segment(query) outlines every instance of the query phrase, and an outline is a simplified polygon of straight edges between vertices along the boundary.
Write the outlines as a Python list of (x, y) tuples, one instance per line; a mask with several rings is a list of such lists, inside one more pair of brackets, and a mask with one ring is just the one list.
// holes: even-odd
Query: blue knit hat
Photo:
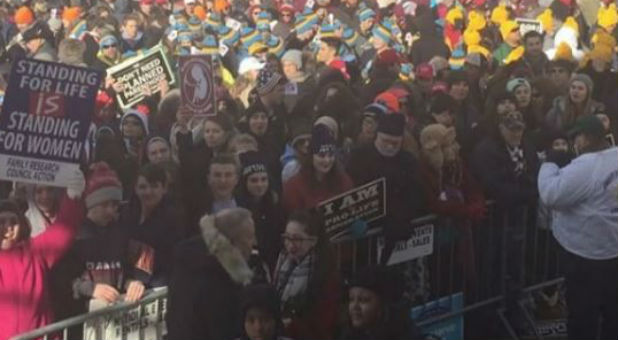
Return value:
[(272, 19), (269, 12), (264, 10), (259, 13), (257, 20), (256, 25), (257, 30), (261, 32), (266, 31), (270, 31), (270, 22)]
[(200, 51), (206, 54), (211, 55), (216, 55), (219, 53), (219, 49), (216, 37), (214, 35), (210, 34), (206, 34), (203, 39), (198, 45)]
[(380, 39), (389, 45), (393, 42), (393, 37), (391, 32), (390, 29), (383, 25), (383, 23), (378, 23), (376, 24), (375, 24), (372, 30), (372, 35), (375, 37)]
[(360, 23), (361, 22), (373, 18), (375, 18), (376, 14), (371, 8), (364, 8), (359, 10), (357, 15)]
[(240, 34), (239, 32), (228, 27), (224, 25), (219, 27), (218, 34), (219, 39), (225, 44), (230, 47), (234, 46), (239, 42), (240, 38)]
[(103, 36), (99, 42), (99, 46), (102, 48), (103, 47), (115, 44), (117, 45), (118, 43), (118, 39), (112, 34), (107, 34)]
[(240, 34), (240, 39), (242, 44), (244, 48), (248, 50), (250, 46), (261, 39), (261, 35), (256, 30), (251, 27), (242, 27)]
[(301, 34), (305, 33), (314, 28), (312, 27), (319, 24), (319, 16), (310, 9), (306, 9), (300, 14), (296, 16), (294, 28), (297, 34)]

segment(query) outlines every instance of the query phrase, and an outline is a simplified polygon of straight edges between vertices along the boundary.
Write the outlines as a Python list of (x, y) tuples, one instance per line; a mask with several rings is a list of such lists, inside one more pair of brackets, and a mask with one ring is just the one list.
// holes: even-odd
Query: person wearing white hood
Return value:
[(31, 238), (43, 232), (50, 225), (55, 221), (59, 209), (62, 191), (62, 189), (44, 185), (27, 185), (26, 190), (26, 195), (28, 208), (24, 215), (29, 221), (31, 228)]
[(249, 107), (249, 94), (255, 87), (259, 71), (266, 65), (253, 56), (243, 59), (240, 63), (238, 73), (239, 76), (234, 85), (230, 91), (231, 97), (241, 101), (246, 109)]
[(579, 26), (573, 17), (568, 17), (565, 21), (561, 28), (556, 33), (554, 37), (554, 47), (546, 52), (548, 59), (553, 60), (561, 54), (561, 45), (564, 44), (570, 48), (573, 59), (579, 62), (584, 58), (585, 52), (579, 48)]

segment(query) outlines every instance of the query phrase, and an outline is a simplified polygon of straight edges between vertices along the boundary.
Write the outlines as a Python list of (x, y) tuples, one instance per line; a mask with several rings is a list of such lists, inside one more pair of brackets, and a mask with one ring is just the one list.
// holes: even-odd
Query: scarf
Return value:
[(295, 261), (288, 254), (282, 254), (277, 262), (275, 282), (277, 290), (280, 296), (282, 311), (286, 314), (292, 314), (302, 308), (306, 301), (309, 282), (314, 271), (315, 259), (315, 254), (313, 249), (299, 262)]
[(526, 167), (526, 164), (524, 156), (523, 150), (520, 145), (515, 147), (507, 146), (507, 149), (509, 153), (510, 157), (512, 161), (515, 165), (514, 171), (517, 177), (519, 177), (524, 171)]

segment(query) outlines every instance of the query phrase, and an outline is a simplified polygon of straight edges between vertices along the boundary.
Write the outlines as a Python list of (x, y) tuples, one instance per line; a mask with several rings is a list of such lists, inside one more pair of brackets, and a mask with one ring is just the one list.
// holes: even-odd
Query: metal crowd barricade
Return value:
[[(417, 228), (433, 224), (432, 254), (395, 265), (418, 274), (413, 280), (417, 291), (409, 295), (413, 305), (422, 306), (430, 301), (462, 293), (464, 302), (462, 309), (427, 318), (419, 322), (419, 326), (427, 326), (489, 307), (494, 308), (511, 337), (515, 339), (520, 338), (503, 313), (514, 290), (527, 321), (531, 324), (537, 338), (544, 338), (534, 328), (532, 315), (523, 309), (522, 300), (533, 293), (561, 283), (558, 267), (557, 247), (549, 229), (537, 227), (534, 212), (524, 208), (511, 211), (502, 211), (489, 202), (487, 216), (481, 221), (473, 222), (430, 215), (412, 221), (409, 228)], [(104, 339), (106, 327), (112, 322), (121, 323), (114, 339), (138, 339), (142, 340), (161, 339), (165, 333), (164, 315), (167, 292), (167, 288), (151, 293), (140, 301), (131, 304), (122, 303), (55, 323), (16, 337), (11, 340), (47, 339), (55, 335), (60, 335), (66, 340), (69, 328), (86, 324), (90, 325), (95, 334), (84, 334), (84, 339)], [(381, 229), (371, 229), (361, 237), (347, 237), (334, 242), (335, 260), (343, 275), (348, 277), (364, 266), (378, 264), (382, 233)], [(145, 334), (143, 322), (149, 316), (152, 324), (152, 315), (148, 315), (146, 306), (157, 304), (154, 324), (150, 325), (155, 328), (155, 334)]]
[(14, 337), (10, 340), (58, 339), (69, 340), (70, 330), (75, 327), (85, 327), (82, 339), (134, 339), (147, 340), (162, 339), (166, 333), (165, 322), (165, 316), (167, 293), (167, 287), (149, 291), (143, 299), (133, 303), (122, 302), (98, 310), (66, 319)]

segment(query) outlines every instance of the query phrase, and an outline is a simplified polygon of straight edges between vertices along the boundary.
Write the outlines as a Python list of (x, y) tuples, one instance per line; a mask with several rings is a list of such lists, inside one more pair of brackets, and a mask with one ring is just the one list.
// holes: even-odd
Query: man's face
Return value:
[(564, 85), (568, 83), (571, 76), (570, 72), (566, 69), (562, 67), (552, 67), (549, 71), (551, 80), (554, 85), (562, 89)]
[(108, 200), (88, 209), (88, 217), (99, 226), (107, 226), (118, 218), (118, 212), (119, 202), (114, 200)]
[(374, 19), (372, 18), (365, 20), (360, 23), (360, 28), (362, 33), (366, 33), (370, 31), (374, 23)]
[(525, 40), (525, 51), (528, 55), (536, 57), (542, 54), (543, 52), (543, 42), (541, 38), (542, 37), (531, 37)]
[(231, 199), (233, 191), (237, 184), (238, 180), (238, 175), (236, 166), (232, 164), (215, 164), (217, 163), (211, 165), (208, 177), (208, 183), (215, 196), (216, 197), (224, 199)]
[(397, 136), (386, 134), (378, 131), (374, 144), (376, 148), (381, 155), (385, 157), (394, 157), (401, 149), (403, 141), (403, 136)]
[(133, 20), (129, 20), (124, 24), (123, 29), (126, 35), (129, 39), (133, 39), (137, 36), (138, 32), (138, 25), (137, 21)]
[(512, 128), (510, 129), (505, 127), (504, 125), (500, 124), (499, 127), (502, 136), (507, 145), (514, 147), (516, 146), (520, 146), (521, 144), (524, 128)]
[(517, 102), (517, 106), (520, 108), (527, 108), (531, 101), (531, 90), (529, 87), (525, 86), (519, 86), (515, 89), (514, 94), (515, 95)]
[(118, 54), (117, 43), (109, 43), (101, 47), (105, 56), (111, 59), (115, 59)]
[(147, 148), (147, 156), (149, 161), (156, 164), (162, 163), (171, 160), (171, 151), (169, 145), (162, 141), (158, 140), (150, 143)]
[(568, 151), (569, 146), (567, 140), (562, 138), (561, 138), (554, 140), (552, 143), (552, 149), (558, 151), (564, 151), (564, 152)]
[(321, 62), (326, 64), (330, 62), (335, 57), (336, 53), (336, 51), (330, 46), (326, 43), (321, 41), (319, 50), (316, 57), (318, 62)]
[(250, 131), (257, 136), (262, 136), (266, 133), (268, 126), (268, 118), (265, 112), (257, 112), (250, 117), (248, 122)]
[(521, 38), (520, 34), (519, 29), (514, 29), (507, 37), (507, 41), (511, 46), (515, 46), (520, 44)]
[(298, 69), (296, 64), (290, 61), (286, 60), (285, 59), (282, 63), (284, 75), (289, 79), (290, 79), (294, 77), (298, 74)]

